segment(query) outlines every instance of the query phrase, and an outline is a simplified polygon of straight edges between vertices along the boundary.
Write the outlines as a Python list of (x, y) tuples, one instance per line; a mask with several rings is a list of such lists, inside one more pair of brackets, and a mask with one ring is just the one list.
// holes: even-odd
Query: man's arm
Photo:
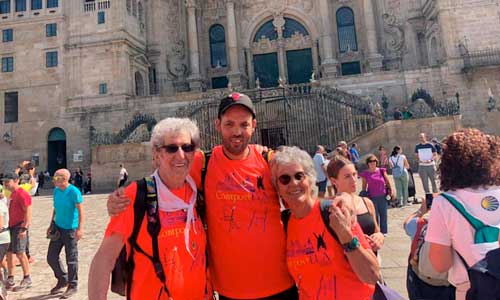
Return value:
[(83, 205), (82, 203), (78, 203), (75, 205), (78, 211), (79, 216), (79, 220), (78, 227), (75, 234), (76, 239), (79, 240), (83, 237), (83, 233), (84, 215), (84, 210)]

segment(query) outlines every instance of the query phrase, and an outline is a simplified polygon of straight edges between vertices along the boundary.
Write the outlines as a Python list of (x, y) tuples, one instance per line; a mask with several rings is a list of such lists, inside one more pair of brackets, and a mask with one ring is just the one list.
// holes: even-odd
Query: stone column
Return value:
[(275, 17), (273, 21), (273, 25), (276, 29), (278, 37), (277, 42), (277, 55), (279, 71), (279, 78), (280, 78), (286, 82), (288, 81), (285, 65), (286, 63), (286, 57), (283, 33), (285, 22), (283, 15), (280, 15)]
[(233, 87), (240, 86), (242, 82), (242, 74), (240, 70), (239, 64), (238, 45), (237, 28), (235, 14), (235, 0), (226, 0), (227, 24), (227, 37), (229, 64), (229, 71), (228, 76), (233, 86)]
[(365, 30), (367, 38), (368, 62), (369, 68), (372, 72), (381, 70), (383, 57), (378, 50), (376, 28), (375, 17), (373, 4), (372, 1), (374, 0), (364, 0), (364, 14), (366, 30)]
[(323, 76), (328, 78), (329, 77), (334, 77), (337, 75), (337, 71), (338, 61), (334, 57), (334, 50), (332, 36), (332, 27), (330, 13), (330, 9), (328, 4), (329, 0), (320, 0), (319, 3), (323, 30), (323, 34), (320, 39), (323, 51), (323, 55), (321, 64), (323, 69)]
[(188, 78), (190, 89), (195, 90), (200, 90), (201, 88), (200, 66), (199, 55), (198, 38), (196, 16), (196, 0), (186, 0), (185, 3), (187, 10), (188, 34), (189, 60), (190, 58), (190, 74)]

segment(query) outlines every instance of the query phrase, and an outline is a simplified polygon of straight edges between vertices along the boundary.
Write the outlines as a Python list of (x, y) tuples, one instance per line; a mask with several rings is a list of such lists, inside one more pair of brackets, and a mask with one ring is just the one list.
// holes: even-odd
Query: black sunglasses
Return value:
[[(278, 177), (279, 182), (283, 185), (288, 185), (290, 182), (292, 178), (291, 176), (287, 174), (284, 174)], [(305, 177), (306, 176), (304, 172), (298, 172), (293, 175), (293, 176), (297, 181), (302, 182)]]
[(176, 153), (179, 149), (179, 148), (183, 150), (182, 151), (187, 153), (192, 152), (194, 151), (196, 147), (195, 146), (194, 144), (185, 144), (178, 146), (180, 145), (172, 144), (168, 144), (157, 148), (161, 149), (165, 149), (166, 152), (172, 154)]
[(368, 160), (368, 163), (377, 162), (377, 160)]

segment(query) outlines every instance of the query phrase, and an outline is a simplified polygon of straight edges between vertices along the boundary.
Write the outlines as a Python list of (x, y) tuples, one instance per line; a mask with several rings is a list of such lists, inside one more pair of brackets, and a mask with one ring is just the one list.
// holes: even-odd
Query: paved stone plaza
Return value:
[[(46, 261), (46, 256), (48, 244), (45, 234), (52, 207), (52, 198), (47, 195), (33, 198), (33, 224), (30, 233), (31, 238), (30, 242), (31, 253), (36, 258), (36, 262), (30, 266), (33, 282), (32, 288), (22, 292), (12, 292), (8, 295), (10, 300), (34, 300), (55, 299), (59, 298), (48, 295), (49, 290), (57, 283)], [(389, 210), (389, 234), (381, 252), (382, 262), (382, 271), (385, 279), (390, 286), (406, 297), (405, 279), (407, 260), (410, 245), (410, 241), (403, 231), (402, 223), (406, 216), (418, 208), (417, 204), (401, 208)], [(83, 300), (87, 299), (87, 285), (90, 263), (101, 241), (108, 218), (106, 210), (106, 194), (97, 194), (84, 196), (84, 201), (86, 216), (84, 239), (79, 243), (79, 257), (80, 261), (79, 268), (79, 292), (73, 299)], [(112, 300), (125, 299), (109, 292), (108, 299)], [(420, 181), (416, 176), (418, 195), (423, 195), (421, 188)], [(16, 282), (21, 279), (21, 268), (16, 268)], [(46, 189), (44, 193), (50, 193)]]

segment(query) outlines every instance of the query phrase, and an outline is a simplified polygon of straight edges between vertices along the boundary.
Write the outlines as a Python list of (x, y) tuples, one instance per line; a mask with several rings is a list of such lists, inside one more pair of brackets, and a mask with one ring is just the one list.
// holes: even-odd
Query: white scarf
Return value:
[(190, 250), (189, 243), (190, 231), (191, 223), (193, 223), (193, 229), (196, 234), (195, 218), (194, 215), (194, 207), (196, 202), (197, 196), (197, 189), (193, 179), (188, 175), (186, 178), (187, 183), (189, 184), (193, 192), (190, 199), (188, 204), (182, 199), (173, 194), (169, 189), (161, 180), (157, 170), (151, 175), (155, 177), (156, 184), (158, 196), (158, 206), (161, 211), (169, 212), (173, 212), (181, 210), (187, 211), (187, 217), (184, 232), (185, 243), (186, 249), (193, 259), (195, 259)]

